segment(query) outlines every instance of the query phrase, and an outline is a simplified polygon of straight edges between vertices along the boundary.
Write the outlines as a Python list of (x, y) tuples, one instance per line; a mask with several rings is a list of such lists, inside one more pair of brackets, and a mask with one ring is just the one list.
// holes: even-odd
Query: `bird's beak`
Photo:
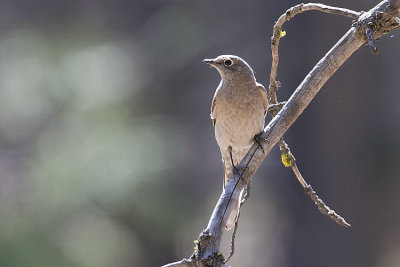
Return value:
[(211, 65), (215, 65), (216, 63), (214, 59), (204, 59), (203, 62)]

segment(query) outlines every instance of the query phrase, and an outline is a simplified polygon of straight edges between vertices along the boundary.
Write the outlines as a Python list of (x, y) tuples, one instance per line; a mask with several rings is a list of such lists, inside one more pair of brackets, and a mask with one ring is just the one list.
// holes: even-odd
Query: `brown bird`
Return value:
[[(215, 137), (220, 149), (224, 166), (224, 179), (223, 183), (224, 189), (232, 174), (233, 168), (239, 164), (254, 142), (254, 137), (263, 130), (265, 117), (269, 103), (267, 93), (263, 85), (257, 83), (252, 69), (244, 60), (239, 57), (231, 55), (221, 55), (214, 59), (208, 59), (202, 60), (217, 69), (221, 77), (221, 81), (216, 91), (212, 102), (211, 111), (211, 117), (215, 131)], [(227, 221), (225, 228), (229, 230), (233, 227), (237, 219), (240, 205), (241, 194)], [(234, 166), (233, 167), (231, 161), (233, 161)]]

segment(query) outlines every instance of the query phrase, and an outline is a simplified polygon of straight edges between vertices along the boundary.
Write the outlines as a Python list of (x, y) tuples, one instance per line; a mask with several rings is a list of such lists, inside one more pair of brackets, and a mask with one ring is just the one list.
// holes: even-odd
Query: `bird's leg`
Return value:
[(232, 167), (232, 169), (233, 173), (239, 175), (241, 178), (241, 176), (243, 173), (247, 168), (240, 165), (240, 164), (237, 166), (235, 166), (232, 155), (232, 152), (230, 152), (230, 156)]
[(235, 165), (234, 164), (233, 157), (232, 156), (232, 152), (230, 152), (230, 157), (232, 166), (232, 170), (234, 174), (239, 174), (239, 173)]

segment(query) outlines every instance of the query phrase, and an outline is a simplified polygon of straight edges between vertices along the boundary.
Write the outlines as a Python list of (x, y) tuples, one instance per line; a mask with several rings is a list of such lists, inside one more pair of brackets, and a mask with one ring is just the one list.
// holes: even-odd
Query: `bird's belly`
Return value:
[(261, 103), (244, 103), (238, 107), (233, 105), (230, 109), (229, 105), (225, 105), (224, 111), (218, 113), (218, 116), (216, 120), (215, 131), (216, 138), (218, 143), (221, 148), (228, 148), (229, 146), (233, 148), (248, 147), (252, 145), (254, 136), (262, 131), (264, 124), (264, 111)]

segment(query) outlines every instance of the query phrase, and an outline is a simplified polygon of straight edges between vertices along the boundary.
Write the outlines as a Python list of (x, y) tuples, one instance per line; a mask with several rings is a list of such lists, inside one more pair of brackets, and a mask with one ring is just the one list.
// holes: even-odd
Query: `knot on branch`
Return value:
[(274, 83), (270, 85), (269, 90), (270, 88), (270, 93), (276, 93), (281, 85), (282, 84), (278, 81), (275, 81)]
[(277, 102), (277, 98), (276, 94), (278, 90), (281, 85), (281, 83), (280, 82), (275, 80), (275, 81), (270, 84), (269, 89), (269, 102), (272, 104), (276, 104)]
[(379, 35), (379, 37), (384, 34), (386, 34), (391, 30), (400, 26), (399, 21), (399, 19), (390, 15), (386, 12), (376, 11), (366, 22), (367, 27), (372, 29), (375, 35)]
[(384, 12), (378, 10), (373, 12), (371, 15), (369, 12), (362, 13), (359, 20), (355, 22), (352, 26), (358, 28), (358, 31), (363, 35), (371, 50), (373, 54), (378, 54), (378, 50), (376, 46), (375, 40), (377, 40), (383, 35), (387, 34), (391, 30), (400, 27), (400, 19), (392, 14), (397, 11), (389, 5), (386, 8)]
[(209, 229), (206, 229), (200, 234), (199, 239), (194, 241), (195, 245), (194, 250), (194, 254), (193, 252), (192, 258), (199, 258), (199, 256), (202, 256), (204, 251), (205, 251), (205, 248), (209, 246), (209, 243), (212, 238), (212, 234), (210, 233)]
[(204, 253), (209, 246), (210, 246), (212, 241), (213, 236), (208, 228), (201, 233), (198, 240), (194, 240), (195, 245), (194, 248), (194, 252), (191, 257), (192, 263), (194, 263), (194, 266), (220, 266), (224, 264), (224, 258), (221, 252), (214, 253), (211, 257), (204, 257)]

